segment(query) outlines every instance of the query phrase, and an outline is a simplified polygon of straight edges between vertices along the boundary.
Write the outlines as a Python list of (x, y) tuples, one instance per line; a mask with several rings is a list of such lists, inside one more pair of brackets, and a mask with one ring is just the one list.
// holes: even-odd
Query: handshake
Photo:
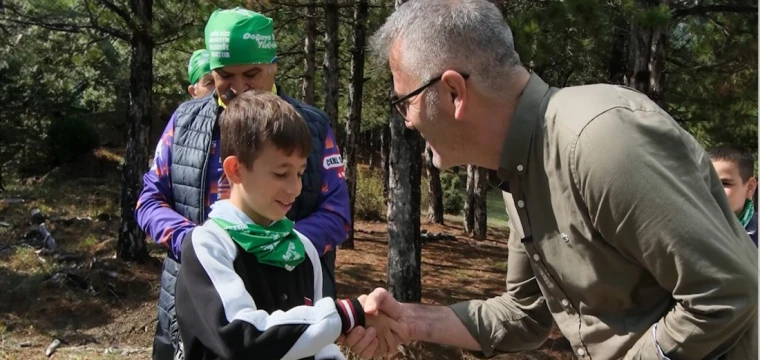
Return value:
[(365, 327), (356, 327), (347, 334), (339, 336), (338, 343), (349, 349), (355, 354), (365, 359), (375, 358), (393, 355), (398, 351), (398, 345), (410, 343), (412, 330), (407, 318), (404, 306), (393, 298), (385, 289), (379, 288), (368, 295), (363, 295), (358, 298), (365, 312)]

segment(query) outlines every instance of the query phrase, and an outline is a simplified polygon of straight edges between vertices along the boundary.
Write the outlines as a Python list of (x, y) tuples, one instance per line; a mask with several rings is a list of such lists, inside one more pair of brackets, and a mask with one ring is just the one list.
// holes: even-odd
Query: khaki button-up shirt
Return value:
[(508, 183), (511, 201), (507, 201), (511, 232), (508, 249), (507, 290), (502, 296), (484, 301), (470, 301), (451, 306), (487, 355), (497, 352), (513, 352), (538, 347), (546, 338), (554, 320), (579, 358), (610, 359), (657, 359), (664, 355), (672, 359), (757, 359), (757, 336), (758, 252), (729, 206), (721, 184), (704, 149), (666, 113), (641, 93), (621, 86), (593, 85), (559, 89), (551, 88), (534, 74), (523, 94), (507, 134), (498, 172), (500, 178)]

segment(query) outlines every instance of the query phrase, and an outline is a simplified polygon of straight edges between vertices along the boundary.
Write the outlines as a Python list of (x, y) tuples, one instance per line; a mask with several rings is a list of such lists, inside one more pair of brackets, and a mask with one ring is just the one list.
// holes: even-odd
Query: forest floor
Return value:
[[(102, 148), (79, 162), (57, 168), (45, 176), (19, 179), (6, 170), (6, 191), (0, 194), (0, 290), (0, 359), (45, 359), (48, 346), (57, 339), (61, 344), (50, 359), (149, 359), (153, 333), (156, 325), (156, 307), (163, 249), (149, 244), (150, 258), (142, 264), (126, 263), (116, 259), (114, 251), (118, 226), (119, 183), (118, 156)], [(508, 234), (503, 226), (490, 227), (486, 241), (476, 241), (464, 236), (458, 218), (446, 217), (446, 226), (423, 224), (422, 228), (428, 232), (452, 235), (450, 239), (426, 242), (422, 246), (422, 302), (429, 304), (448, 304), (469, 299), (482, 299), (499, 295), (504, 291), (507, 259), (506, 241)], [(337, 289), (341, 297), (356, 296), (386, 285), (387, 231), (385, 223), (359, 221), (356, 225), (355, 250), (338, 250), (336, 269)], [(502, 355), (496, 359), (574, 359), (568, 343), (555, 328), (550, 338), (537, 351)], [(471, 355), (456, 349), (432, 344), (411, 344), (396, 359), (475, 359)], [(35, 208), (45, 216), (45, 223), (59, 247), (55, 254), (40, 251), (43, 239), (30, 216)]]

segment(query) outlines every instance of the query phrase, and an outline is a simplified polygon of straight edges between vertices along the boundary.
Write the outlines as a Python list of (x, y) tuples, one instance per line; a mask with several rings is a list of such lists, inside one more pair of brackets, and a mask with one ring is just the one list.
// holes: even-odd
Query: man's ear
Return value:
[(228, 181), (232, 184), (239, 184), (242, 182), (241, 171), (241, 164), (236, 156), (229, 156), (224, 159), (222, 164), (224, 172), (227, 177)]
[(464, 114), (467, 97), (466, 81), (460, 73), (452, 70), (448, 70), (443, 73), (441, 79), (446, 88), (446, 91), (451, 95), (455, 110), (454, 115), (456, 120), (461, 120)]
[(187, 89), (187, 90), (189, 94), (192, 98), (196, 98), (196, 90), (194, 85), (189, 85)]

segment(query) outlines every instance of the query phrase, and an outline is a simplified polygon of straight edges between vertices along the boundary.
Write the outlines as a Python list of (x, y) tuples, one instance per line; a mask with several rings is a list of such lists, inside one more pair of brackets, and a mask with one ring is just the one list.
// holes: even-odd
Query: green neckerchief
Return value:
[(294, 223), (286, 218), (275, 222), (266, 228), (256, 224), (234, 224), (219, 218), (211, 219), (226, 231), (235, 242), (247, 252), (255, 255), (259, 262), (278, 267), (291, 271), (305, 259), (305, 248), (298, 235), (293, 229)]
[(745, 202), (744, 208), (738, 217), (743, 227), (746, 227), (747, 225), (750, 221), (754, 214), (754, 208), (753, 204), (751, 200), (747, 199)]

